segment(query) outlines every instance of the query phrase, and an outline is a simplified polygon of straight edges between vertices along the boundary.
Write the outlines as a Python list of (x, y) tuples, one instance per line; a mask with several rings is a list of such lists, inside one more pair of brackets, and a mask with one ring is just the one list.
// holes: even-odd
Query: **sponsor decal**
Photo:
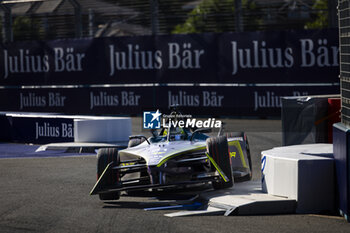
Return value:
[(183, 106), (196, 107), (202, 106), (205, 107), (222, 107), (223, 105), (224, 95), (220, 95), (215, 91), (202, 91), (201, 95), (189, 93), (185, 91), (180, 91), (176, 92), (168, 91), (168, 105), (169, 107), (175, 105)]
[(20, 110), (22, 110), (26, 108), (35, 107), (43, 107), (41, 108), (49, 107), (65, 107), (65, 104), (67, 97), (58, 92), (49, 91), (46, 95), (40, 95), (34, 92), (24, 93), (20, 92), (19, 95), (19, 102)]
[(12, 74), (45, 73), (49, 73), (51, 70), (55, 72), (78, 72), (83, 70), (82, 63), (85, 57), (85, 53), (75, 53), (73, 46), (65, 49), (61, 47), (53, 48), (54, 53), (52, 63), (50, 60), (50, 56), (46, 54), (34, 54), (28, 49), (20, 49), (17, 51), (12, 50), (10, 55), (7, 49), (3, 50), (3, 60), (4, 74), (3, 78), (6, 79)]
[(47, 122), (35, 122), (35, 140), (37, 140), (43, 138), (74, 138), (74, 132), (73, 125), (71, 124), (64, 123), (58, 124), (54, 124)]
[[(163, 55), (161, 50), (154, 50), (148, 51), (141, 49), (142, 45), (138, 44), (127, 44), (127, 50), (121, 51), (116, 50), (114, 45), (109, 45), (109, 58), (110, 70), (109, 75), (112, 76), (114, 75), (116, 71), (129, 70), (157, 70), (162, 69), (165, 63), (163, 60)], [(170, 69), (200, 69), (201, 67), (200, 61), (201, 57), (206, 51), (203, 49), (193, 49), (192, 43), (180, 43), (172, 42), (167, 44), (167, 53), (164, 57), (168, 58), (167, 62), (168, 66), (165, 68)]]
[(116, 107), (121, 106), (125, 107), (132, 106), (139, 106), (140, 102), (141, 96), (134, 93), (136, 92), (132, 91), (121, 91), (120, 94), (109, 94), (108, 92), (104, 91), (95, 92), (91, 91), (90, 94), (90, 110), (91, 110), (97, 107)]
[[(254, 91), (254, 110), (255, 112), (261, 109), (281, 108), (282, 106), (282, 101), (281, 99), (283, 96), (277, 94), (273, 91), (266, 91), (262, 92)], [(309, 92), (305, 92), (293, 91), (291, 96), (307, 96)]]
[[(239, 47), (238, 41), (231, 41), (232, 51), (232, 75), (236, 75), (240, 69), (266, 69), (289, 68), (296, 68), (293, 66), (298, 66), (302, 68), (315, 67), (339, 67), (339, 50), (337, 46), (331, 46), (326, 38), (321, 38), (317, 40), (307, 39), (299, 39), (299, 51), (296, 51), (296, 48), (288, 47), (268, 47), (266, 41), (261, 41), (253, 40), (251, 46), (244, 49), (245, 44)], [(299, 53), (299, 57), (295, 55)]]

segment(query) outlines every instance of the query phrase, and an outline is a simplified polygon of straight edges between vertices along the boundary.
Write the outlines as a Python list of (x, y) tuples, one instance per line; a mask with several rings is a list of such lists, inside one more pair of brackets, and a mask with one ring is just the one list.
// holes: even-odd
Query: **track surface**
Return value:
[[(206, 232), (210, 233), (217, 232), (294, 232), (350, 232), (350, 225), (342, 217), (322, 215), (287, 215), (265, 216), (204, 216), (173, 218), (164, 217), (163, 214), (174, 211), (159, 211), (145, 212), (143, 208), (152, 206), (150, 197), (138, 197), (122, 196), (120, 202), (102, 203), (97, 196), (89, 196), (89, 192), (95, 182), (96, 176), (96, 156), (80, 156), (78, 157), (29, 158), (18, 158), (0, 159), (0, 232), (153, 232)], [(254, 170), (254, 179), (260, 179), (260, 151), (281, 145), (281, 123), (277, 120), (231, 120), (227, 121), (227, 131), (246, 131), (248, 135), (253, 158)], [(141, 124), (141, 118), (133, 118), (133, 133), (140, 134)]]

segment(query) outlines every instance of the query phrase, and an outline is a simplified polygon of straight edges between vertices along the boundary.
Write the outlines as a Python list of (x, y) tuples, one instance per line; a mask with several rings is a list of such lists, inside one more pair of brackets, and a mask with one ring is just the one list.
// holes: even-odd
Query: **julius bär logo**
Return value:
[(161, 126), (161, 121), (160, 116), (163, 114), (161, 114), (158, 109), (157, 111), (149, 111), (143, 112), (143, 128), (146, 129), (159, 129)]

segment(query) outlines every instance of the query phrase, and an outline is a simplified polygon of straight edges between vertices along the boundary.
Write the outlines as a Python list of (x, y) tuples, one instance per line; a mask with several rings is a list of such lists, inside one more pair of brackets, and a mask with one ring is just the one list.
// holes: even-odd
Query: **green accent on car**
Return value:
[(219, 173), (221, 177), (222, 177), (225, 182), (229, 182), (229, 180), (227, 176), (225, 174), (216, 163), (214, 159), (209, 155), (210, 154), (206, 152), (205, 155), (206, 153), (206, 155), (212, 163), (216, 169)]
[(198, 147), (191, 150), (185, 150), (185, 152), (182, 148), (182, 150), (179, 150), (171, 154), (164, 158), (158, 163), (157, 167), (160, 167), (161, 166), (169, 160), (174, 158), (180, 155), (181, 155), (193, 152), (202, 150), (206, 149), (206, 146), (201, 146), (203, 145), (199, 146)]
[(114, 162), (112, 162), (108, 164), (101, 175), (100, 176), (98, 180), (91, 191), (90, 190), (90, 195), (92, 195), (97, 194), (97, 193), (101, 188), (100, 186), (102, 185), (100, 184), (102, 179), (105, 179), (105, 175), (107, 172), (111, 167), (113, 163)]
[(237, 149), (239, 153), (242, 165), (244, 168), (248, 168), (247, 164), (245, 160), (243, 151), (239, 142), (240, 141), (236, 141), (237, 140), (233, 141), (230, 141), (228, 142), (229, 146), (235, 146)]

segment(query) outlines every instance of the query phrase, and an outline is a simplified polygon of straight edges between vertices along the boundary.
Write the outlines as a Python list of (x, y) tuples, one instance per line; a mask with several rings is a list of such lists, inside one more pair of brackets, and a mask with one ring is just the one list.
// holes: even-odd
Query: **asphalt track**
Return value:
[[(120, 201), (116, 202), (103, 203), (95, 196), (89, 196), (89, 192), (95, 182), (96, 176), (96, 157), (92, 155), (68, 156), (58, 153), (47, 158), (42, 154), (37, 159), (35, 153), (25, 153), (20, 149), (21, 145), (17, 147), (18, 151), (14, 150), (6, 151), (5, 145), (0, 145), (0, 232), (129, 232), (206, 232), (210, 233), (217, 232), (277, 232), (350, 232), (350, 225), (342, 217), (327, 215), (275, 215), (239, 216), (202, 216), (173, 218), (163, 217), (165, 213), (175, 212), (170, 210), (152, 211), (145, 211), (144, 208), (154, 206), (152, 197), (146, 195), (136, 196), (122, 196)], [(254, 179), (260, 179), (260, 151), (281, 145), (281, 122), (277, 120), (235, 120), (231, 119), (227, 121), (227, 131), (246, 131), (249, 138), (254, 166)], [(141, 133), (141, 118), (133, 118), (133, 133)]]

